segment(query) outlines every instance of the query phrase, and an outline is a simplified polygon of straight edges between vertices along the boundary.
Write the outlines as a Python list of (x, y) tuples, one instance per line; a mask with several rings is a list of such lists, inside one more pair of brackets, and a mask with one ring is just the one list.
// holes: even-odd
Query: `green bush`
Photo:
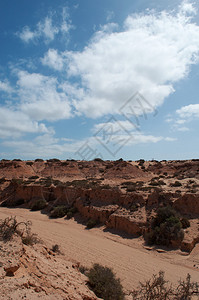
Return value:
[(189, 227), (190, 227), (190, 221), (186, 218), (182, 218), (180, 221), (182, 225), (182, 228), (185, 229)]
[(67, 211), (67, 219), (71, 219), (74, 215), (70, 210), (68, 213)]
[(68, 212), (68, 208), (65, 206), (58, 206), (56, 207), (52, 210), (52, 211), (50, 215), (51, 218), (60, 218), (64, 217), (67, 213)]
[(31, 208), (32, 211), (35, 211), (44, 209), (47, 205), (47, 204), (46, 200), (42, 199), (37, 199), (39, 200), (36, 200), (33, 204)]
[(92, 290), (93, 290), (97, 297), (99, 297), (105, 300), (120, 300), (124, 299), (124, 295), (122, 286), (119, 279), (116, 278), (114, 273), (113, 272), (110, 268), (104, 267), (98, 264), (94, 264), (92, 268), (89, 270), (87, 275), (89, 279), (89, 284)]
[(89, 219), (86, 225), (86, 228), (89, 229), (90, 229), (96, 226), (98, 223), (96, 220), (90, 219)]
[(172, 208), (168, 206), (166, 207), (160, 208), (158, 209), (156, 217), (154, 219), (151, 224), (151, 229), (149, 233), (145, 236), (146, 239), (149, 244), (164, 245), (170, 246), (169, 245), (172, 240), (183, 240), (184, 236), (184, 233), (182, 229), (182, 224), (180, 220), (177, 215), (176, 211)]

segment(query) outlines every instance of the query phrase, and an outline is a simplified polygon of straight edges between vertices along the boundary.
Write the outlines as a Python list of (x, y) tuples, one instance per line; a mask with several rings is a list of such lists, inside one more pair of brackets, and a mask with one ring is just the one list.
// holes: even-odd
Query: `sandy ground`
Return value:
[(58, 244), (66, 259), (79, 262), (83, 265), (89, 267), (94, 263), (99, 263), (112, 268), (120, 279), (125, 289), (130, 290), (138, 285), (139, 282), (149, 278), (160, 270), (165, 271), (166, 278), (175, 284), (180, 278), (184, 279), (188, 272), (194, 281), (199, 281), (199, 243), (192, 252), (188, 255), (179, 251), (158, 252), (153, 250), (148, 250), (143, 247), (143, 241), (140, 239), (132, 239), (108, 232), (103, 231), (103, 227), (86, 230), (84, 226), (73, 220), (57, 219), (50, 219), (45, 215), (40, 212), (32, 212), (26, 209), (16, 209), (0, 208), (0, 220), (10, 216), (16, 216), (18, 220), (32, 220), (32, 232), (37, 233), (47, 246), (51, 248), (53, 244)]

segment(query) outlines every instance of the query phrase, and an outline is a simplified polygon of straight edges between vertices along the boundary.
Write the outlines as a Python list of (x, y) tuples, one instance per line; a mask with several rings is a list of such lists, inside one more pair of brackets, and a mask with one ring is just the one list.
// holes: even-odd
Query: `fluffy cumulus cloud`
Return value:
[(54, 70), (61, 71), (63, 69), (64, 63), (63, 55), (59, 55), (57, 50), (53, 49), (49, 49), (48, 51), (41, 60), (42, 64), (54, 69)]
[(199, 104), (189, 104), (191, 105), (184, 106), (176, 111), (176, 112), (180, 118), (191, 119), (195, 118), (199, 118)]
[(18, 87), (18, 94), (21, 101), (19, 105), (22, 112), (29, 116), (32, 119), (39, 121), (43, 120), (54, 121), (69, 118), (71, 114), (70, 109), (70, 105), (67, 97), (64, 92), (58, 91), (58, 85), (57, 81), (54, 77), (50, 77), (46, 76), (36, 73), (29, 73), (25, 71), (21, 71), (17, 74), (19, 78), (17, 83)]
[[(45, 121), (54, 122), (63, 119), (67, 119), (71, 117), (71, 107), (68, 98), (63, 90), (59, 85), (56, 78), (36, 73), (28, 73), (27, 71), (15, 70), (17, 80), (15, 88), (11, 88), (8, 82), (0, 82), (0, 91), (4, 91), (4, 102), (7, 104), (0, 106), (0, 138), (8, 138), (12, 137), (17, 138), (25, 134), (36, 133), (34, 134), (45, 133), (52, 134), (55, 132), (52, 128), (45, 125)], [(18, 98), (18, 102), (14, 100)]]
[(25, 114), (23, 112), (4, 107), (0, 107), (0, 138), (17, 137), (19, 137), (24, 134), (31, 133), (46, 133), (50, 132), (43, 123), (39, 124), (38, 122), (34, 121), (33, 121)]
[[(188, 75), (190, 66), (198, 61), (199, 45), (199, 27), (192, 21), (192, 17), (196, 12), (192, 4), (185, 0), (176, 13), (169, 13), (165, 11), (160, 13), (150, 12), (146, 14), (134, 14), (127, 17), (121, 30), (116, 29), (117, 27), (112, 24), (106, 26), (96, 33), (88, 45), (82, 52), (67, 52), (67, 58), (68, 66), (67, 70), (69, 75), (77, 77), (81, 80), (80, 88), (84, 90), (83, 96), (78, 99), (79, 89), (76, 89), (77, 93), (74, 105), (77, 111), (90, 117), (98, 117), (110, 113), (118, 113), (119, 109), (128, 98), (138, 91), (143, 95), (154, 109), (161, 105), (168, 96), (174, 92), (174, 84)], [(51, 65), (56, 66), (52, 58)], [(136, 112), (136, 104), (134, 108)]]

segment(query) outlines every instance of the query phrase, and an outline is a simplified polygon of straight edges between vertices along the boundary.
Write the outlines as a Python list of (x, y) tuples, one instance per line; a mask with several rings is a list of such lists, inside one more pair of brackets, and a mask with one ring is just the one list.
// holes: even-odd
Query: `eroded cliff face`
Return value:
[[(48, 204), (44, 211), (47, 213), (54, 207), (62, 205), (69, 206), (75, 206), (81, 215), (86, 219), (92, 219), (103, 224), (108, 228), (119, 230), (133, 236), (138, 236), (143, 234), (148, 228), (150, 220), (155, 214), (158, 207), (170, 205), (175, 208), (181, 215), (193, 220), (198, 220), (199, 214), (199, 162), (196, 160), (192, 161), (156, 162), (129, 162), (119, 161), (113, 162), (95, 161), (87, 162), (50, 160), (46, 162), (42, 161), (30, 162), (13, 161), (15, 162), (6, 161), (0, 162), (0, 173), (2, 177), (0, 180), (0, 200), (3, 205), (10, 206), (21, 205), (30, 209), (37, 199), (44, 199)], [(180, 245), (181, 249), (190, 251), (199, 240), (198, 222), (194, 222), (194, 230), (185, 230), (185, 236), (184, 240)]]

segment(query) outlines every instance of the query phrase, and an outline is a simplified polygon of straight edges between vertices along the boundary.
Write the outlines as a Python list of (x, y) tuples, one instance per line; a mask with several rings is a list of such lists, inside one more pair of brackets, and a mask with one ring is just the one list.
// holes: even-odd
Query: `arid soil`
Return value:
[[(145, 162), (141, 160), (136, 162), (126, 162), (121, 160), (114, 162), (97, 160), (89, 162), (75, 161), (61, 161), (57, 160), (24, 162), (16, 161), (0, 161), (0, 200), (4, 207), (0, 207), (0, 220), (11, 215), (20, 220), (32, 220), (32, 231), (38, 234), (50, 250), (53, 244), (59, 244), (62, 254), (61, 260), (89, 267), (95, 262), (112, 268), (120, 279), (127, 293), (137, 286), (139, 282), (150, 278), (152, 274), (157, 273), (161, 270), (165, 271), (165, 277), (174, 284), (180, 279), (184, 279), (189, 272), (194, 281), (198, 281), (199, 273), (199, 160), (185, 161), (179, 161)], [(152, 247), (146, 246), (143, 236), (158, 208), (169, 205), (176, 209), (182, 217), (189, 219), (191, 226), (184, 230), (184, 240), (174, 248)], [(79, 210), (70, 221), (66, 218), (53, 219), (49, 218), (50, 210), (59, 205), (72, 206)], [(47, 205), (44, 210), (34, 212), (29, 210), (38, 199), (46, 200)], [(87, 230), (85, 225), (88, 219), (96, 220), (99, 224), (97, 227)], [(82, 282), (77, 284), (86, 286)]]
[(74, 264), (79, 263), (84, 266), (90, 267), (94, 263), (98, 263), (113, 268), (126, 290), (130, 290), (136, 287), (139, 282), (149, 278), (160, 270), (165, 271), (166, 278), (175, 284), (181, 278), (185, 278), (189, 272), (193, 280), (198, 282), (199, 274), (199, 247), (197, 246), (190, 254), (186, 254), (179, 251), (150, 250), (148, 247), (144, 248), (142, 239), (132, 239), (123, 237), (109, 232), (103, 231), (103, 227), (86, 230), (84, 225), (78, 223), (73, 220), (65, 220), (64, 218), (55, 220), (51, 220), (45, 215), (38, 212), (30, 212), (29, 210), (17, 208), (13, 209), (1, 208), (0, 217), (2, 220), (9, 215), (17, 216), (18, 221), (32, 220), (32, 231), (39, 235), (49, 249), (55, 244), (59, 245), (66, 261), (72, 261)]

